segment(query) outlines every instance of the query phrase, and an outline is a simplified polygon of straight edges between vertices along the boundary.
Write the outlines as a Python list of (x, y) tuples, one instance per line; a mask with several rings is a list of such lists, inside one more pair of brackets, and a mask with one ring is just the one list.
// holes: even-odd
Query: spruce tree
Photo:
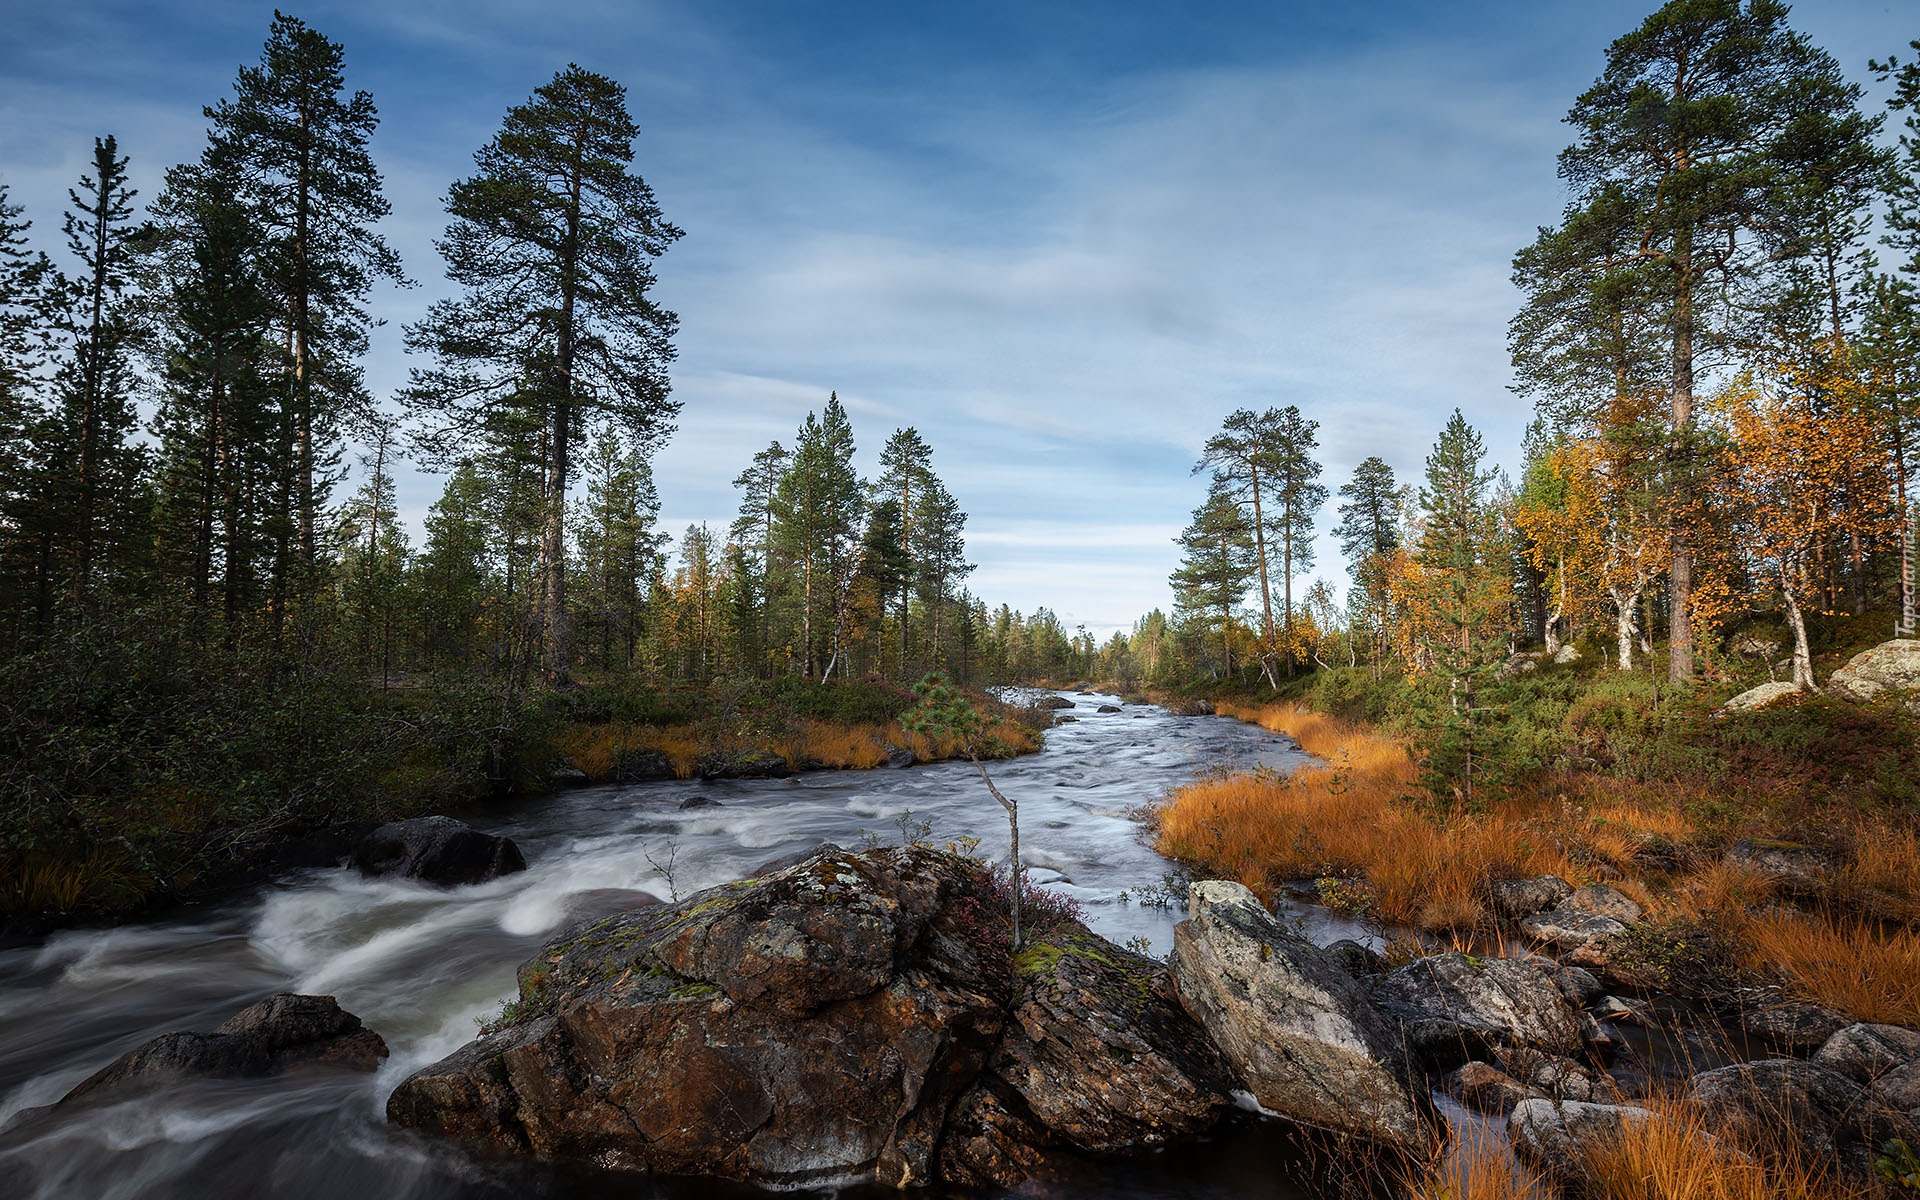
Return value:
[(543, 452), (546, 513), (540, 549), (542, 654), (549, 678), (565, 679), (572, 656), (566, 589), (565, 503), (571, 479), (572, 447), (580, 421), (595, 414), (614, 422), (634, 445), (649, 446), (666, 436), (679, 405), (668, 398), (668, 370), (677, 318), (652, 300), (653, 261), (681, 234), (664, 216), (649, 185), (630, 169), (638, 130), (627, 110), (624, 87), (572, 64), (508, 113), (499, 133), (475, 154), (476, 174), (451, 186), (446, 205), (453, 220), (440, 244), (449, 277), (465, 295), (436, 303), (407, 333), (409, 348), (435, 361), (414, 373), (409, 399), (427, 449), (441, 454), (462, 444), (491, 408), (508, 404), (538, 416), (538, 426), (527, 431)]
[(909, 603), (915, 587), (917, 572), (924, 567), (925, 530), (928, 508), (928, 484), (932, 477), (931, 449), (915, 428), (896, 429), (880, 455), (881, 474), (875, 482), (876, 494), (892, 498), (896, 509), (897, 536), (907, 567), (895, 574), (889, 595), (897, 596), (898, 608), (899, 671), (903, 679), (910, 671)]
[(1391, 467), (1379, 456), (1370, 456), (1357, 466), (1352, 479), (1338, 490), (1343, 502), (1336, 507), (1341, 522), (1334, 528), (1354, 584), (1347, 607), (1353, 625), (1367, 624), (1373, 636), (1376, 663), (1389, 638), (1391, 603), (1388, 586), (1390, 560), (1400, 544), (1399, 511), (1402, 494)]
[(1256, 572), (1258, 560), (1253, 529), (1239, 503), (1225, 486), (1211, 487), (1206, 502), (1194, 511), (1192, 522), (1177, 540), (1183, 551), (1180, 564), (1170, 579), (1175, 595), (1176, 618), (1198, 618), (1206, 629), (1218, 626), (1222, 643), (1224, 674), (1233, 674), (1232, 635), (1234, 616)]
[(835, 392), (821, 414), (809, 413), (798, 433), (791, 460), (777, 487), (774, 535), (779, 554), (792, 567), (798, 594), (800, 659), (803, 677), (824, 679), (835, 665), (845, 610), (846, 592), (858, 560), (858, 540), (864, 505), (862, 484), (852, 463), (855, 448), (850, 422)]

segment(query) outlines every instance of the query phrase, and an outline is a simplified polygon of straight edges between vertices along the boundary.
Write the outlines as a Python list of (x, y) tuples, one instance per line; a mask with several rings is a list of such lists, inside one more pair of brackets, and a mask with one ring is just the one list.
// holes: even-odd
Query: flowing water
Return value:
[[(262, 1195), (341, 1198), (635, 1194), (702, 1196), (752, 1194), (706, 1183), (570, 1177), (542, 1169), (476, 1165), (385, 1125), (384, 1099), (404, 1076), (460, 1047), (513, 993), (515, 967), (565, 923), (621, 907), (635, 889), (666, 898), (740, 878), (765, 861), (827, 842), (978, 839), (980, 855), (1005, 861), (1006, 819), (966, 763), (891, 771), (813, 773), (787, 780), (671, 782), (589, 788), (467, 820), (519, 843), (530, 869), (480, 886), (444, 891), (404, 881), (365, 879), (347, 867), (295, 873), (246, 895), (158, 920), (55, 935), (40, 944), (0, 950), (0, 1126), (0, 1182), (0, 1197), (209, 1197)], [(1041, 753), (990, 767), (998, 785), (1021, 803), (1023, 856), (1033, 882), (1074, 896), (1097, 933), (1166, 954), (1178, 912), (1149, 902), (1172, 866), (1143, 843), (1134, 810), (1209, 767), (1266, 765), (1286, 771), (1306, 760), (1290, 740), (1228, 719), (1175, 717), (1149, 705), (1096, 714), (1113, 697), (1074, 695), (1079, 721), (1052, 728)], [(287, 990), (332, 996), (386, 1039), (392, 1056), (375, 1076), (320, 1072), (264, 1080), (202, 1081), (74, 1111), (30, 1114), (130, 1048), (169, 1030), (209, 1030), (246, 1005)], [(1062, 1196), (1298, 1197), (1297, 1149), (1276, 1128), (1248, 1118), (1229, 1123), (1211, 1144), (1096, 1173)], [(1301, 907), (1290, 914), (1318, 941), (1365, 934), (1323, 910)], [(715, 804), (681, 808), (695, 796)]]

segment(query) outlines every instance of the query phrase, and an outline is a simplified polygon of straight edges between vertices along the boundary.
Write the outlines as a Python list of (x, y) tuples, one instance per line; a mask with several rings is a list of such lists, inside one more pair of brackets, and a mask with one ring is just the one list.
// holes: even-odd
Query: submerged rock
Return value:
[(298, 1067), (317, 1066), (372, 1072), (389, 1053), (381, 1036), (363, 1027), (360, 1018), (341, 1009), (334, 997), (280, 993), (240, 1011), (210, 1033), (180, 1032), (166, 1034), (142, 1044), (72, 1088), (59, 1103), (64, 1105), (87, 1097), (130, 1090), (188, 1078), (240, 1078), (278, 1074)]
[(1275, 920), (1244, 885), (1208, 880), (1191, 885), (1189, 919), (1175, 928), (1174, 977), (1183, 1004), (1209, 1033), (1262, 1108), (1303, 1124), (1364, 1137), (1405, 1152), (1425, 1152), (1434, 1129), (1426, 1089), (1418, 1084), (1396, 1028), (1340, 963)]
[(444, 886), (478, 883), (526, 869), (526, 861), (516, 844), (507, 838), (481, 833), (460, 821), (444, 816), (428, 816), (387, 823), (371, 832), (354, 851), (354, 863), (366, 876), (398, 875)]
[(829, 846), (793, 864), (668, 905), (626, 912), (557, 936), (520, 970), (520, 994), (496, 1029), (404, 1081), (388, 1100), (389, 1119), (488, 1153), (591, 1163), (603, 1168), (723, 1177), (771, 1187), (867, 1176), (892, 1186), (1016, 1181), (1062, 1154), (1141, 1149), (1204, 1131), (1224, 1105), (1228, 1073), (1176, 1001), (1165, 968), (1074, 928), (1044, 936), (1018, 959), (1027, 987), (1011, 1007), (1006, 956), (977, 863), (917, 846), (849, 853)]

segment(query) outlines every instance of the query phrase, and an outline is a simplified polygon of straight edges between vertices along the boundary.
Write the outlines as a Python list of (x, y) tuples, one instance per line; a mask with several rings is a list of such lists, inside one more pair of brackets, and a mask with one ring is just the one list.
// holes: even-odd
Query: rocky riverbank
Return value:
[(1629, 1027), (1648, 1018), (1643, 999), (1618, 994), (1607, 947), (1638, 919), (1608, 888), (1573, 891), (1544, 880), (1507, 890), (1530, 921), (1585, 949), (1586, 968), (1549, 957), (1481, 958), (1451, 951), (1388, 970), (1359, 950), (1322, 949), (1299, 937), (1237, 883), (1196, 883), (1170, 964), (1122, 950), (1067, 919), (1047, 925), (1010, 961), (992, 879), (975, 860), (922, 845), (852, 853), (833, 848), (674, 904), (652, 904), (579, 925), (552, 939), (520, 969), (518, 996), (480, 1038), (402, 1082), (387, 1104), (391, 1121), (488, 1155), (783, 1186), (868, 1178), (893, 1186), (1010, 1184), (1058, 1175), (1084, 1158), (1129, 1155), (1204, 1136), (1239, 1096), (1271, 1114), (1415, 1164), (1431, 1159), (1447, 1139), (1436, 1096), (1506, 1121), (1515, 1153), (1545, 1176), (1576, 1192), (1592, 1151), (1639, 1122), (1671, 1120), (1671, 1104), (1691, 1105), (1718, 1134), (1744, 1146), (1785, 1099), (1796, 1138), (1857, 1180), (1871, 1178), (1875, 1158), (1897, 1137), (1920, 1145), (1920, 1033), (1889, 1026), (1844, 1025), (1806, 1057), (1727, 1063), (1673, 1085), (1635, 1049)]

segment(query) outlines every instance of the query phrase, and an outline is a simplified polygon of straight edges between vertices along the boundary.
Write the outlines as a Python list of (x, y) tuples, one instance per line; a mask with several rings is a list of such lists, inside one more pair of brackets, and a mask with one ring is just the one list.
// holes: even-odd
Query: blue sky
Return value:
[[(1641, 3), (1124, 4), (1100, 3), (424, 3), (318, 3), (288, 9), (345, 46), (350, 85), (372, 91), (384, 121), (373, 147), (395, 210), (385, 230), (421, 287), (382, 295), (367, 381), (379, 396), (405, 381), (398, 328), (446, 290), (431, 242), (445, 222), (439, 200), (506, 112), (570, 60), (623, 81), (642, 132), (636, 162), (686, 236), (660, 264), (658, 297), (682, 316), (674, 392), (685, 406), (678, 433), (655, 461), (667, 529), (730, 519), (737, 502), (729, 483), (751, 455), (837, 391), (851, 412), (866, 470), (894, 427), (915, 424), (934, 446), (936, 467), (967, 511), (975, 593), (1028, 611), (1042, 604), (1102, 635), (1169, 601), (1175, 537), (1205, 490), (1189, 472), (1203, 441), (1231, 409), (1293, 403), (1320, 423), (1327, 483), (1336, 488), (1369, 453), (1413, 479), (1449, 410), (1462, 407), (1502, 464), (1514, 465), (1527, 406), (1507, 391), (1508, 260), (1564, 203), (1553, 169), (1568, 104), (1602, 69), (1604, 47), (1654, 7)], [(167, 165), (196, 155), (205, 133), (200, 108), (228, 94), (238, 65), (257, 61), (272, 7), (226, 3), (0, 3), (0, 172), (48, 250), (96, 134), (116, 133), (146, 199)], [(1831, 0), (1799, 6), (1792, 20), (1867, 84), (1866, 63), (1920, 38), (1920, 5)], [(436, 478), (406, 478), (401, 502), (416, 519), (439, 493)], [(1320, 573), (1341, 578), (1336, 547), (1322, 537)]]

